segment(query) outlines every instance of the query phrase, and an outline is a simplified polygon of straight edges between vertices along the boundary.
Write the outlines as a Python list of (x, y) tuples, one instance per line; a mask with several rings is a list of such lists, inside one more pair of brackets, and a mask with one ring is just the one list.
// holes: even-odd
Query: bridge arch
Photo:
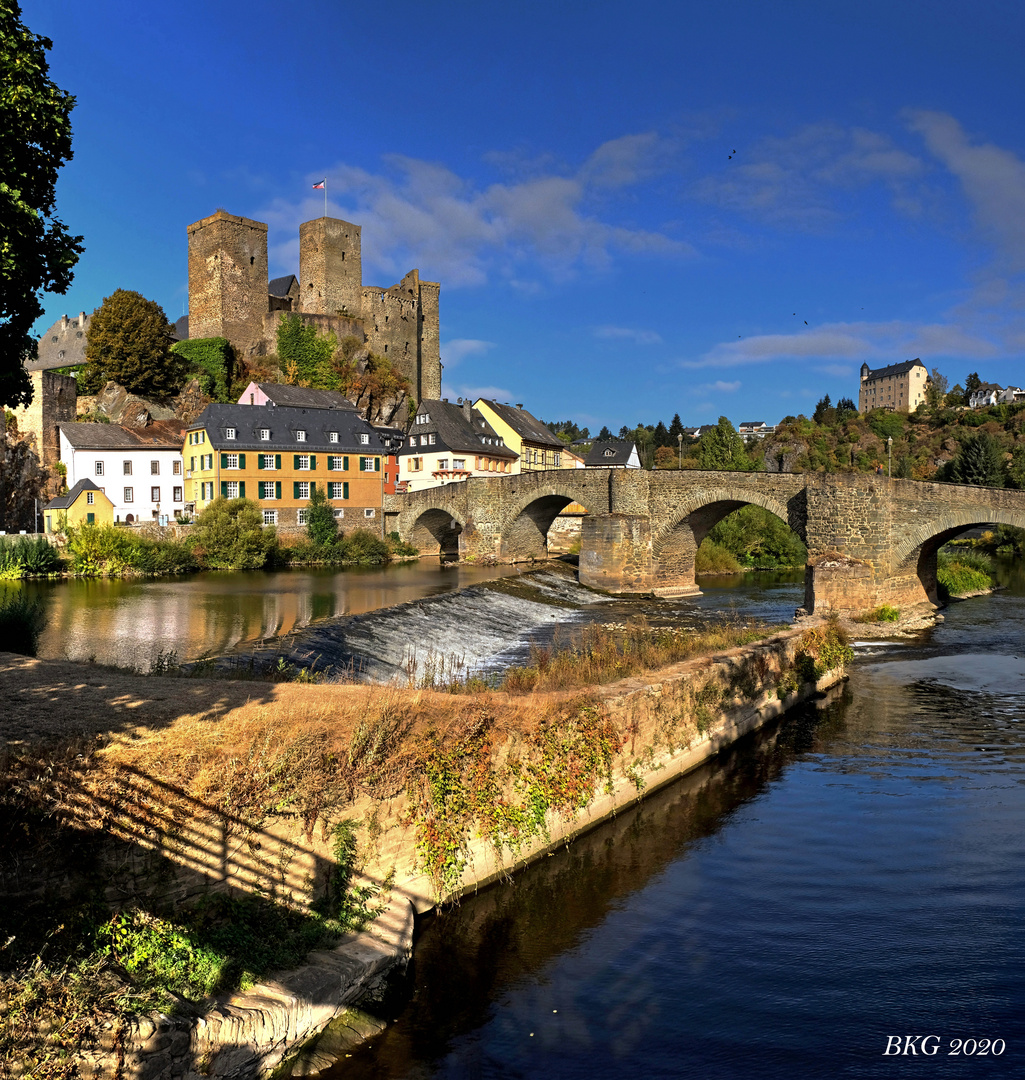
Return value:
[(891, 572), (892, 587), (905, 594), (905, 603), (927, 601), (936, 604), (940, 602), (936, 575), (938, 550), (945, 544), (966, 530), (990, 524), (1004, 524), (1025, 529), (1025, 512), (1000, 508), (969, 507), (961, 510), (951, 509), (931, 520), (913, 527), (894, 545)]
[(421, 556), (459, 555), (460, 551), (459, 539), (466, 524), (451, 508), (431, 507), (420, 512), (406, 527), (406, 534), (409, 543), (418, 548)]
[[(568, 479), (561, 482), (556, 480), (541, 484), (511, 500), (503, 515), (501, 530), (500, 557), (506, 559), (544, 558), (548, 553), (548, 533), (557, 517), (571, 504), (579, 504), (588, 513), (596, 513), (592, 493), (573, 484), (571, 472)], [(559, 474), (543, 474), (549, 476)]]
[(696, 592), (695, 565), (697, 549), (708, 533), (719, 521), (745, 505), (756, 505), (770, 512), (784, 523), (806, 544), (806, 499), (803, 489), (784, 502), (772, 493), (747, 485), (725, 483), (689, 492), (652, 536), (652, 557), (655, 592), (666, 594)]

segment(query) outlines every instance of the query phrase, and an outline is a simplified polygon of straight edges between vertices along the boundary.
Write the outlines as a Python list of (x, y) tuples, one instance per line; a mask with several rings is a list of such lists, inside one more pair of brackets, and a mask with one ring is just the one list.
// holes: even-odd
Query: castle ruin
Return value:
[(441, 397), (441, 370), (439, 334), (439, 283), (421, 281), (415, 268), (390, 289), (362, 284), (361, 227), (343, 220), (324, 217), (300, 224), (300, 274), (268, 281), (267, 224), (221, 211), (188, 226), (189, 338), (223, 337), (229, 340), (242, 357), (266, 355), (276, 351), (276, 333), (282, 312), (291, 312), (340, 338), (355, 335), (373, 352), (388, 359), (395, 370), (409, 381), (416, 401)]

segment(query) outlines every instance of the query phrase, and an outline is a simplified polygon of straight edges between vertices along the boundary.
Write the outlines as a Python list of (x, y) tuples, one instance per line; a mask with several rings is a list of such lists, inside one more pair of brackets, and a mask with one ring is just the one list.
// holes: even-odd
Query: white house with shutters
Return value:
[(99, 423), (63, 423), (58, 425), (60, 459), (67, 469), (66, 482), (70, 490), (82, 479), (90, 480), (104, 493), (113, 505), (114, 521), (124, 523), (155, 522), (165, 517), (170, 521), (184, 511), (184, 469), (182, 452), (183, 426), (177, 421), (154, 421), (142, 429)]

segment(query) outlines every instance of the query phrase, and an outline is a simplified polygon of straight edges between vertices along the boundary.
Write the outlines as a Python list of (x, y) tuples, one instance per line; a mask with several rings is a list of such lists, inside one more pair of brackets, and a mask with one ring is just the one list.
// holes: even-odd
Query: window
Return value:
[(557, 467), (561, 466), (561, 452), (553, 452), (553, 464)]
[(258, 497), (262, 500), (270, 500), (279, 499), (281, 490), (280, 481), (258, 481)]
[(296, 439), (298, 442), (302, 442), (306, 441), (306, 436), (307, 434), (305, 430), (300, 429), (296, 431)]
[(278, 520), (278, 510), (263, 510), (263, 525), (276, 525)]
[(310, 468), (310, 455), (295, 455), (294, 467), (299, 470), (303, 470), (308, 471)]
[(409, 442), (410, 447), (415, 447), (417, 444), (417, 436), (411, 436)]
[(330, 482), (328, 485), (328, 497), (331, 499), (348, 499), (348, 482)]
[(423, 468), (423, 457), (413, 457), (409, 459), (409, 471), (421, 471)]
[(375, 518), (375, 509), (371, 508), (364, 509), (364, 514), (365, 518)]
[(104, 462), (99, 460), (95, 462), (95, 476), (102, 476), (104, 473)]
[(87, 504), (92, 505), (95, 503), (95, 493), (90, 490), (87, 494)]
[(159, 460), (151, 460), (150, 467), (151, 475), (160, 475), (160, 465)]
[(439, 470), (448, 470), (448, 458), (438, 459), (437, 466)]
[(466, 467), (466, 463), (465, 459), (453, 459), (452, 466), (453, 470), (465, 470)]
[(259, 436), (262, 441), (268, 441), (270, 438), (270, 429), (264, 428), (259, 429)]
[(430, 445), (435, 445), (436, 441), (436, 436), (434, 433), (430, 433), (427, 437)]
[(205, 464), (203, 467), (206, 469), (213, 469), (213, 453), (205, 455)]
[(360, 460), (360, 471), (369, 472), (379, 471), (380, 467), (378, 458), (370, 457), (362, 457)]
[(368, 445), (370, 441), (370, 437), (368, 433), (360, 433), (359, 438), (360, 443), (364, 445)]
[(158, 503), (161, 499), (161, 490), (159, 486), (151, 486), (151, 502)]
[(123, 475), (128, 476), (132, 476), (132, 462), (129, 460), (125, 460), (123, 463)]
[(338, 432), (334, 431), (330, 431), (328, 434), (328, 441), (331, 443), (337, 443), (339, 440), (339, 436)]
[(297, 510), (297, 524), (301, 526), (308, 524), (308, 508), (301, 508)]
[(179, 503), (183, 502), (183, 487), (173, 487), (173, 500), (175, 503)]
[(333, 515), (335, 519), (340, 519), (344, 518), (345, 512), (344, 508), (337, 508), (333, 510)]
[(294, 482), (294, 498), (299, 499), (309, 499), (310, 495), (310, 483), (305, 481), (298, 482)]
[(230, 499), (234, 499), (239, 498), (239, 481), (226, 481), (222, 483), (222, 490), (225, 498)]
[(133, 503), (133, 487), (125, 487), (123, 493), (123, 501), (126, 503)]
[(222, 467), (229, 469), (238, 469), (240, 464), (240, 458), (239, 454), (232, 454), (231, 453), (223, 455)]
[(175, 460), (172, 464), (172, 474), (179, 477), (182, 473), (182, 461)]
[(214, 485), (212, 481), (202, 483), (201, 487), (202, 489), (202, 498), (207, 501), (214, 499)]
[(263, 470), (275, 470), (277, 467), (277, 457), (273, 454), (260, 454), (258, 462), (258, 467)]
[(236, 436), (236, 429), (233, 427), (227, 427), (225, 430), (225, 438), (228, 440), (235, 440)]
[(330, 456), (328, 459), (328, 469), (334, 471), (347, 471), (348, 467), (348, 458), (341, 456)]

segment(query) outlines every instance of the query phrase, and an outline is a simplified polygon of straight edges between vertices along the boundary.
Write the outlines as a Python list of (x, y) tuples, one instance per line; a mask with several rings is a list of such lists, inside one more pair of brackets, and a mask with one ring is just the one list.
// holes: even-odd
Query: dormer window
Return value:
[(296, 433), (296, 439), (298, 442), (302, 442), (306, 441), (307, 435), (306, 431), (301, 429), (297, 429), (295, 435)]
[(368, 445), (370, 441), (370, 437), (368, 433), (360, 433), (359, 439), (361, 444)]
[(233, 427), (227, 427), (225, 430), (225, 438), (228, 440), (236, 440), (236, 429)]
[(410, 447), (415, 447), (417, 444), (417, 436), (411, 436), (409, 442)]
[(603, 456), (607, 457), (611, 457), (615, 456), (615, 452), (612, 448), (607, 448), (604, 452)]
[(261, 428), (259, 431), (260, 440), (265, 441), (269, 441), (271, 436), (270, 429), (265, 428)]
[(328, 441), (331, 443), (337, 443), (339, 440), (339, 433), (335, 431), (329, 431), (328, 434)]

